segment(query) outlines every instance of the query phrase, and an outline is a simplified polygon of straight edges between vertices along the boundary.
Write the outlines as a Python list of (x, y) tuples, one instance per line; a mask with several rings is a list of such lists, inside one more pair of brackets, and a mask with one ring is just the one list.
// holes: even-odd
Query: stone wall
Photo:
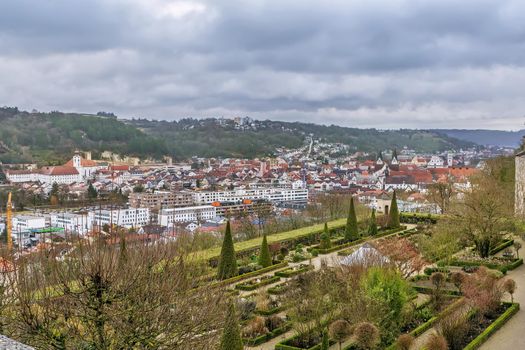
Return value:
[(525, 217), (525, 152), (521, 152), (516, 155), (515, 160), (515, 209), (516, 215), (520, 216)]

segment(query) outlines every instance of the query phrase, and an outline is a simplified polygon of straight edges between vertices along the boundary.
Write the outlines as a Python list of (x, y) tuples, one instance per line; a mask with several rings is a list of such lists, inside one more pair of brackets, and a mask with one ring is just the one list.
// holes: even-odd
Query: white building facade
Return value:
[(96, 210), (89, 212), (88, 217), (92, 223), (101, 226), (106, 225), (115, 225), (130, 228), (134, 227), (135, 228), (150, 224), (150, 212), (148, 208), (128, 208), (126, 209), (120, 209), (110, 210), (106, 209), (100, 210)]
[(202, 221), (211, 220), (216, 217), (216, 207), (209, 205), (204, 205), (200, 206), (196, 206), (175, 208), (162, 209), (159, 213), (158, 218), (158, 224), (162, 226), (169, 226), (176, 222), (181, 222)]

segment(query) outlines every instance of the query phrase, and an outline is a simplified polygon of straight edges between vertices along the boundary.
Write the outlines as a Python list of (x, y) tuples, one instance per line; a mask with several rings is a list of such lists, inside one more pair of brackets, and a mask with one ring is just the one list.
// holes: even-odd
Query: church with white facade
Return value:
[(79, 182), (83, 182), (93, 177), (96, 171), (102, 169), (106, 169), (107, 165), (101, 165), (90, 159), (84, 159), (78, 151), (72, 158), (72, 159), (62, 166), (49, 166), (43, 167), (37, 170), (6, 170), (6, 179), (13, 183), (32, 182), (38, 182), (46, 184), (51, 184), (55, 183), (60, 184), (70, 184)]

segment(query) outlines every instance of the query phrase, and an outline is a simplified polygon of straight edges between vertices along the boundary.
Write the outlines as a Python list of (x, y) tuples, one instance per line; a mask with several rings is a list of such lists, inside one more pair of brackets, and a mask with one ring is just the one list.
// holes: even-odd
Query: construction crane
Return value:
[(7, 242), (8, 250), (11, 251), (13, 246), (12, 237), (12, 194), (13, 193), (9, 192), (8, 197), (6, 208), (6, 226)]

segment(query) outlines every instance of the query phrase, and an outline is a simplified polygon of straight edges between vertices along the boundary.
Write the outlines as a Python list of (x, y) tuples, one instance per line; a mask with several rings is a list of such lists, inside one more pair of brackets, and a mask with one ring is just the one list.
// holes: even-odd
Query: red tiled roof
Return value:
[(49, 167), (44, 167), (41, 169), (41, 173), (45, 175), (55, 175), (53, 176), (62, 175), (77, 175), (79, 174), (76, 168), (69, 166), (53, 166)]
[[(92, 167), (97, 166), (97, 164), (96, 162), (92, 160), (88, 160), (83, 158), (81, 158), (81, 166), (84, 167)], [(71, 158), (71, 160), (67, 162), (64, 166), (71, 167), (73, 167), (73, 161)]]

